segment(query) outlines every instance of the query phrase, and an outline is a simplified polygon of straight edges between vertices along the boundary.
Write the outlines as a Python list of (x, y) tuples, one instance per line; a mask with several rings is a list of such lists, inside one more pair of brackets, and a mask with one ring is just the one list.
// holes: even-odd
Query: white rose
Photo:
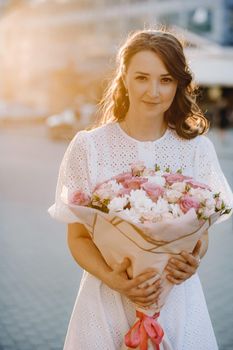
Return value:
[(201, 202), (205, 201), (205, 200), (213, 198), (213, 193), (207, 190), (198, 188), (197, 189), (191, 188), (189, 192), (190, 194), (191, 195)]
[(179, 200), (178, 199), (182, 196), (182, 193), (176, 190), (167, 190), (166, 193), (166, 195), (168, 202), (175, 203)]
[(156, 184), (162, 187), (165, 186), (166, 181), (164, 177), (162, 176), (157, 175), (153, 176), (147, 176), (148, 182), (155, 184)]
[(175, 182), (177, 183), (173, 183), (170, 187), (174, 190), (180, 192), (184, 192), (185, 190), (186, 184), (182, 182)]

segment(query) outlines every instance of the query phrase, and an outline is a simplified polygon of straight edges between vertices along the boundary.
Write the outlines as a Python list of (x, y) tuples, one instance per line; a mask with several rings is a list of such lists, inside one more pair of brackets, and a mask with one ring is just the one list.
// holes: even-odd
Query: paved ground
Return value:
[[(81, 271), (71, 258), (66, 243), (65, 225), (52, 221), (47, 214), (47, 209), (53, 200), (58, 167), (67, 144), (64, 142), (54, 143), (47, 138), (46, 131), (41, 127), (26, 127), (18, 129), (0, 129), (0, 252), (0, 350), (62, 350), (64, 339), (68, 323), (78, 288), (81, 275)], [(217, 339), (221, 350), (233, 350), (233, 281), (232, 277), (233, 269), (232, 249), (233, 243), (232, 220), (217, 226), (211, 230), (210, 247), (200, 269), (200, 274)], [(229, 181), (233, 186), (233, 132), (229, 132), (226, 139), (222, 141), (219, 134), (214, 133), (210, 136), (214, 141), (220, 158), (221, 164)]]

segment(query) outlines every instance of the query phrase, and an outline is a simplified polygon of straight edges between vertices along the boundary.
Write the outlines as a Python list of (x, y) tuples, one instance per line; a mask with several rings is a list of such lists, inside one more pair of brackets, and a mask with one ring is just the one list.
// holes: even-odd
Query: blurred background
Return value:
[[(196, 81), (200, 87), (198, 101), (211, 123), (209, 136), (214, 143), (223, 170), (229, 183), (233, 184), (233, 0), (120, 0), (116, 1), (110, 0), (0, 0), (0, 243), (0, 350), (61, 350), (79, 285), (82, 271), (72, 259), (67, 247), (65, 226), (50, 219), (46, 210), (53, 203), (59, 166), (68, 143), (78, 130), (85, 128), (94, 121), (97, 104), (114, 67), (114, 56), (130, 30), (164, 26), (175, 29), (185, 43), (185, 52)], [(232, 251), (233, 242), (232, 219), (215, 226), (210, 230), (210, 246), (200, 268), (200, 276), (220, 350), (233, 350), (233, 283), (232, 274), (233, 270)]]

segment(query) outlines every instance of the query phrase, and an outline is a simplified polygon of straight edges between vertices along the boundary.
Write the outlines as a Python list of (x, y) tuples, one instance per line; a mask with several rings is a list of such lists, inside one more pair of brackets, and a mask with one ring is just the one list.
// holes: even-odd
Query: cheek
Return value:
[(164, 87), (163, 88), (163, 96), (164, 102), (170, 102), (174, 99), (176, 92), (177, 89), (176, 86), (166, 86)]
[(146, 89), (146, 84), (142, 84), (132, 83), (128, 85), (129, 89), (129, 91), (131, 98), (135, 99), (140, 97), (140, 96), (144, 94), (147, 88)]

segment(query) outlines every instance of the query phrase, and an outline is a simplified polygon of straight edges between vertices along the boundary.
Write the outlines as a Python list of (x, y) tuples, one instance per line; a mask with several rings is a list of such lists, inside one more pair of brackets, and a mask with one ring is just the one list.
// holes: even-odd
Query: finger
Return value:
[(156, 303), (152, 302), (146, 303), (135, 302), (136, 305), (141, 307), (144, 308), (148, 308), (154, 305)]
[(172, 259), (166, 267), (167, 270), (169, 267), (181, 271), (188, 273), (192, 273), (192, 271), (193, 271), (191, 266), (186, 262), (186, 263), (179, 261), (181, 260), (176, 259)]
[(183, 279), (184, 280), (191, 276), (194, 272), (193, 270), (192, 273), (188, 273), (181, 271), (176, 270), (169, 267), (166, 269), (169, 271), (169, 275), (170, 275), (175, 278), (179, 279)]
[(202, 247), (202, 241), (200, 240), (198, 240), (196, 246), (195, 246), (193, 251), (192, 253), (193, 257), (194, 255), (195, 257), (200, 255), (201, 245)]
[(174, 284), (177, 284), (178, 285), (182, 283), (183, 281), (184, 280), (177, 279), (171, 276), (172, 275), (167, 275), (166, 277), (168, 280), (169, 281)]
[(120, 273), (125, 272), (130, 265), (131, 263), (130, 259), (126, 258), (124, 258), (124, 259), (121, 263), (117, 264), (117, 263), (113, 265), (113, 270), (118, 273)]
[(154, 302), (161, 293), (162, 289), (163, 288), (158, 288), (160, 289), (156, 289), (158, 290), (156, 291), (149, 296), (145, 297), (139, 297), (139, 296), (134, 298), (135, 301), (145, 303)]
[(147, 303), (133, 302), (134, 304), (142, 308), (146, 308), (144, 309), (148, 308), (154, 304), (152, 303)]
[(194, 256), (193, 255), (186, 252), (183, 252), (181, 253), (182, 255), (190, 265), (196, 268), (199, 266), (199, 259), (198, 259)]
[(168, 260), (168, 264), (173, 261), (176, 260), (174, 261), (179, 261), (184, 263), (185, 261), (186, 263), (186, 259), (180, 254), (176, 257), (172, 257)]
[(161, 280), (158, 280), (153, 284), (145, 288), (132, 288), (130, 292), (129, 290), (129, 295), (133, 296), (144, 297), (150, 296), (152, 294), (157, 291), (160, 286)]
[[(129, 288), (133, 288), (137, 287), (141, 284), (149, 280), (157, 275), (158, 275), (157, 271), (153, 270), (152, 271), (144, 273), (138, 276), (133, 279), (128, 281), (128, 284)], [(159, 278), (158, 281), (160, 280)]]

